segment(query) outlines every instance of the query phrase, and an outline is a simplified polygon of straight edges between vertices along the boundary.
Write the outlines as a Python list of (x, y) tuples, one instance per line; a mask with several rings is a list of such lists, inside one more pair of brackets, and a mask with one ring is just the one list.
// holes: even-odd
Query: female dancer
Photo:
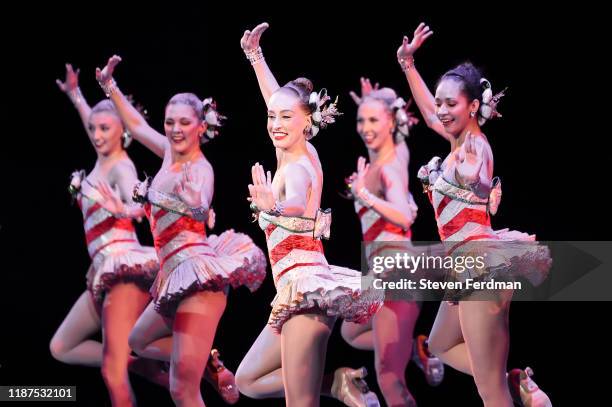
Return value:
[[(161, 362), (130, 357), (129, 334), (137, 319), (150, 300), (148, 292), (159, 268), (154, 248), (142, 247), (139, 243), (131, 220), (117, 218), (100, 206), (101, 197), (94, 186), (102, 180), (117, 188), (122, 201), (131, 202), (131, 187), (137, 179), (135, 167), (125, 150), (127, 137), (124, 127), (112, 103), (105, 100), (90, 108), (78, 87), (78, 73), (67, 63), (65, 81), (56, 80), (59, 88), (70, 98), (78, 112), (97, 154), (97, 159), (93, 170), (85, 177), (85, 171), (74, 172), (70, 188), (82, 210), (87, 244), (92, 263), (87, 274), (87, 288), (74, 305), (51, 340), (50, 349), (53, 357), (65, 363), (93, 366), (100, 366), (113, 405), (134, 405), (134, 396), (129, 382), (128, 369), (145, 376), (156, 382), (167, 386), (167, 375), (161, 370)], [(88, 338), (102, 328), (103, 343)]]
[[(397, 52), (398, 60), (405, 74), (416, 102), (428, 126), (450, 142), (451, 152), (443, 161), (436, 157), (419, 171), (419, 177), (425, 184), (434, 208), (441, 239), (458, 247), (470, 241), (533, 241), (536, 237), (509, 230), (495, 231), (491, 228), (490, 213), (495, 213), (501, 196), (500, 187), (493, 179), (493, 154), (487, 138), (479, 127), (488, 119), (498, 115), (495, 108), (500, 95), (493, 96), (490, 84), (472, 64), (464, 63), (444, 74), (437, 84), (435, 98), (429, 91), (414, 65), (414, 53), (433, 33), (423, 22), (416, 29), (411, 43), (406, 36)], [(447, 364), (473, 376), (480, 396), (485, 406), (512, 406), (512, 398), (509, 390), (506, 371), (509, 342), (508, 319), (512, 290), (497, 291), (496, 299), (486, 301), (459, 301), (457, 305), (447, 302), (441, 304), (429, 340), (429, 349)], [(549, 254), (545, 247), (535, 245), (512, 258), (513, 268), (543, 275), (547, 272), (550, 265)], [(530, 406), (551, 406), (550, 399), (528, 378), (529, 368), (518, 379), (523, 379), (515, 402)], [(508, 377), (517, 378), (516, 371)]]
[[(170, 362), (170, 392), (175, 403), (180, 406), (203, 406), (200, 384), (219, 320), (225, 308), (228, 287), (245, 285), (252, 290), (257, 289), (265, 277), (265, 256), (246, 235), (227, 231), (220, 235), (206, 237), (204, 224), (213, 194), (214, 177), (212, 167), (202, 152), (200, 143), (216, 136), (220, 119), (210, 98), (203, 102), (191, 93), (177, 94), (170, 99), (165, 110), (165, 136), (154, 130), (117, 87), (112, 75), (114, 69), (121, 59), (114, 55), (103, 70), (97, 70), (97, 78), (105, 92), (114, 104), (134, 138), (163, 159), (161, 168), (149, 186), (146, 180), (136, 191), (141, 199), (147, 201), (145, 208), (151, 227), (160, 264), (160, 270), (151, 290), (153, 301), (144, 311), (130, 335), (130, 344), (139, 355)], [(213, 370), (205, 369), (211, 374), (225, 400), (232, 403), (237, 401), (238, 395), (231, 373), (218, 364), (213, 354)], [(107, 185), (101, 184), (110, 211), (132, 217), (140, 216), (144, 213), (141, 207), (125, 206)]]
[[(348, 179), (357, 214), (361, 222), (364, 242), (373, 244), (366, 245), (368, 258), (386, 251), (390, 254), (409, 249), (396, 242), (411, 242), (410, 227), (417, 215), (417, 207), (408, 188), (408, 168), (409, 154), (405, 139), (408, 135), (409, 129), (418, 120), (407, 113), (405, 102), (391, 88), (373, 88), (368, 78), (361, 78), (361, 98), (351, 91), (352, 97), (358, 105), (357, 130), (368, 150), (370, 164), (366, 164), (363, 156), (358, 159), (358, 171)], [(428, 354), (425, 344), (425, 337), (419, 337), (413, 347), (413, 330), (420, 311), (420, 303), (403, 299), (393, 299), (388, 292), (383, 307), (378, 311), (369, 324), (356, 324), (344, 321), (342, 325), (342, 335), (348, 343), (359, 349), (374, 350), (378, 382), (388, 406), (412, 406), (417, 405), (406, 385), (405, 371), (412, 354), (420, 368), (425, 371), (428, 382), (432, 385), (440, 384), (444, 374), (443, 365), (439, 359)], [(383, 242), (395, 242), (389, 245)]]
[(334, 116), (338, 114), (334, 104), (324, 106), (328, 98), (324, 92), (312, 94), (312, 83), (302, 77), (280, 87), (265, 63), (259, 45), (259, 36), (269, 26), (265, 23), (244, 34), (240, 44), (254, 67), (268, 110), (268, 132), (276, 150), (277, 168), (274, 177), (258, 163), (252, 167), (253, 184), (249, 186), (250, 198), (258, 217), (260, 227), (265, 231), (277, 294), (272, 303), (272, 310), (269, 321), (241, 363), (237, 373), (237, 382), (242, 392), (254, 398), (285, 397), (289, 406), (318, 406), (320, 392), (329, 394), (350, 405), (364, 405), (374, 393), (362, 393), (353, 387), (353, 379), (358, 380), (364, 372), (358, 371), (340, 370), (323, 382), (323, 372), (327, 343), (335, 317), (339, 316), (353, 321), (364, 322), (379, 308), (382, 299), (380, 293), (361, 290), (361, 273), (349, 269), (327, 265), (320, 238), (329, 236), (330, 212), (320, 210), (323, 175), (317, 152), (308, 140), (318, 133), (319, 129), (334, 121)]

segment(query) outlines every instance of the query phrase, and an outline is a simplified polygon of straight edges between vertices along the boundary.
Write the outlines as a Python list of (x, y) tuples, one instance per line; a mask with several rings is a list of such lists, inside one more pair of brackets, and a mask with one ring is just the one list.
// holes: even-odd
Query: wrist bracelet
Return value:
[(263, 53), (261, 47), (258, 47), (258, 48), (247, 51), (245, 51), (245, 54), (251, 65), (254, 65), (264, 60), (264, 58)]

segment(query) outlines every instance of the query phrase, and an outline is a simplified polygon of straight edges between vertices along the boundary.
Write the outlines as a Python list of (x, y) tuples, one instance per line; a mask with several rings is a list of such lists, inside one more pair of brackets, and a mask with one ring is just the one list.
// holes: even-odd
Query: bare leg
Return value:
[(375, 361), (378, 383), (388, 406), (412, 406), (416, 404), (406, 385), (405, 374), (406, 367), (411, 359), (413, 344), (413, 331), (420, 312), (420, 304), (416, 302), (398, 301), (385, 301), (383, 307), (375, 314), (373, 322)]
[(186, 298), (179, 304), (173, 325), (172, 352), (170, 374), (170, 390), (173, 400), (177, 406), (205, 406), (200, 391), (200, 384), (211, 349), (217, 326), (225, 308), (227, 299), (224, 292), (201, 291)]
[(374, 350), (374, 339), (372, 329), (372, 321), (365, 324), (361, 324), (343, 321), (341, 327), (341, 334), (343, 338), (348, 344), (357, 349), (364, 350)]
[[(94, 367), (102, 367), (103, 347), (102, 342), (86, 339), (100, 330), (102, 325), (94, 302), (89, 292), (85, 291), (76, 302), (58, 329), (50, 343), (50, 349), (54, 358), (65, 363), (82, 365)], [(162, 372), (159, 363), (146, 359), (130, 357), (129, 370), (163, 386), (168, 387), (167, 373)]]
[[(242, 361), (236, 373), (236, 381), (241, 393), (251, 398), (257, 399), (274, 398), (283, 398), (285, 394), (283, 383), (281, 360), (281, 337), (273, 331), (270, 326), (266, 325)], [(350, 383), (347, 390), (339, 394), (339, 387), (343, 386), (339, 371), (349, 370), (348, 376), (352, 377), (354, 372), (360, 373), (343, 367), (334, 372), (323, 377), (321, 388), (321, 395), (333, 397), (343, 401), (348, 405), (354, 405), (363, 402), (363, 394)], [(353, 404), (342, 399), (347, 397), (356, 400)]]
[(480, 396), (485, 407), (512, 407), (513, 403), (508, 387), (506, 376), (506, 368), (509, 345), (509, 334), (508, 321), (510, 301), (512, 296), (512, 290), (501, 292), (498, 301), (464, 301), (459, 304), (459, 317), (466, 344), (474, 378)]
[(464, 373), (472, 375), (472, 371), (459, 319), (459, 305), (451, 305), (446, 302), (442, 302), (440, 306), (429, 337), (428, 344), (428, 348), (431, 353), (437, 356), (446, 364)]
[(138, 319), (129, 336), (129, 346), (141, 357), (169, 362), (172, 351), (172, 320), (165, 318), (156, 312), (154, 308), (154, 304), (151, 301)]
[(169, 372), (164, 362), (156, 360), (139, 357), (130, 356), (128, 362), (128, 368), (129, 372), (136, 374), (146, 379), (167, 389), (169, 389)]
[(335, 319), (319, 314), (300, 314), (292, 317), (283, 325), (281, 335), (281, 355), (283, 370), (283, 379), (287, 406), (292, 407), (309, 406), (319, 406), (319, 401), (328, 339)]
[(114, 406), (128, 406), (135, 405), (135, 399), (129, 382), (128, 369), (128, 362), (131, 350), (128, 344), (128, 336), (136, 321), (150, 299), (149, 295), (134, 284), (116, 284), (105, 296), (102, 312), (103, 338), (103, 349), (102, 374), (110, 395), (111, 401)]
[(280, 398), (284, 397), (284, 392), (281, 362), (281, 339), (280, 335), (276, 334), (270, 326), (266, 325), (240, 364), (236, 373), (236, 379), (240, 392), (249, 397), (254, 399), (275, 398)]
[(50, 349), (52, 356), (57, 360), (69, 364), (75, 364), (96, 367), (100, 367), (102, 363), (102, 357), (103, 351), (101, 342), (87, 339), (92, 335), (99, 331), (101, 327), (100, 318), (96, 309), (93, 299), (88, 291), (84, 291), (75, 303), (55, 333), (50, 343)]

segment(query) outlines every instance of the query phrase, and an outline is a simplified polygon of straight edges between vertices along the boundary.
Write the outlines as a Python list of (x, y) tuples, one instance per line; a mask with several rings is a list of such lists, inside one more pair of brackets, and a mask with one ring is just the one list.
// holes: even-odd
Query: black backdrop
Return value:
[[(161, 131), (165, 103), (175, 92), (192, 91), (201, 97), (214, 96), (229, 119), (219, 138), (203, 147), (215, 170), (216, 232), (232, 228), (248, 234), (263, 248), (265, 236), (251, 223), (246, 198), (251, 166), (256, 160), (273, 170), (276, 158), (265, 128), (265, 107), (252, 71), (238, 44), (243, 30), (266, 20), (272, 25), (261, 40), (266, 58), (280, 83), (304, 75), (334, 95), (339, 94), (343, 118), (314, 139), (325, 172), (324, 206), (334, 208), (332, 239), (324, 244), (329, 263), (359, 268), (360, 226), (350, 203), (339, 196), (344, 177), (354, 170), (358, 156), (367, 153), (355, 130), (355, 107), (348, 95), (363, 74), (407, 97), (411, 96), (394, 56), (403, 34), (410, 34), (422, 19), (436, 32), (416, 55), (416, 66), (431, 87), (442, 72), (467, 59), (481, 67), (496, 89), (511, 88), (499, 108), (505, 117), (484, 127), (495, 153), (495, 173), (503, 178), (504, 198), (493, 225), (536, 233), (541, 240), (606, 240), (605, 205), (599, 187), (598, 153), (605, 153), (602, 135), (589, 128), (606, 113), (605, 94), (593, 105), (582, 93), (586, 87), (597, 88), (596, 64), (585, 59), (586, 51), (576, 44), (591, 29), (574, 25), (585, 21), (575, 9), (541, 13), (517, 4), (496, 9), (470, 5), (441, 6), (430, 10), (417, 10), (411, 5), (352, 5), (333, 11), (324, 3), (240, 5), (194, 5), (169, 2), (163, 5), (146, 4), (128, 11), (123, 4), (67, 5), (63, 10), (27, 5), (30, 9), (5, 14), (15, 25), (2, 27), (5, 48), (2, 155), (2, 264), (0, 384), (78, 385), (79, 405), (109, 405), (98, 370), (64, 365), (51, 359), (47, 343), (69, 308), (82, 291), (88, 262), (79, 210), (72, 206), (66, 189), (70, 172), (79, 168), (91, 169), (96, 158), (74, 108), (53, 82), (63, 77), (65, 61), (81, 69), (80, 84), (91, 105), (104, 97), (94, 80), (94, 69), (115, 52), (124, 58), (114, 75), (120, 87), (147, 107), (151, 125)], [(611, 309), (608, 303), (514, 303), (511, 315), (512, 342), (509, 367), (533, 365), (538, 383), (548, 391), (556, 405), (587, 405), (578, 401), (593, 378), (602, 374), (606, 338), (601, 317)], [(244, 289), (232, 292), (215, 341), (228, 366), (235, 369), (266, 321), (274, 289), (270, 277), (253, 296)], [(433, 213), (416, 180), (416, 170), (432, 156), (448, 153), (447, 143), (420, 123), (409, 138), (411, 188), (420, 209), (412, 234), (416, 240), (437, 239)], [(449, 368), (443, 385), (430, 389), (412, 364), (407, 371), (408, 383), (421, 406), (480, 405), (471, 379)], [(330, 341), (327, 359), (328, 370), (343, 365), (367, 365), (375, 390), (372, 353), (353, 350), (340, 339), (337, 327)], [(141, 405), (171, 405), (167, 392), (136, 378), (132, 379)], [(140, 173), (155, 174), (161, 161), (136, 143), (128, 150)], [(416, 331), (427, 334), (438, 305), (426, 302)], [(243, 396), (239, 405), (282, 405), (281, 401), (252, 401)], [(220, 399), (206, 387), (202, 388), (209, 405), (220, 405)], [(143, 243), (152, 243), (145, 223), (138, 228)], [(322, 405), (340, 405), (326, 399)]]

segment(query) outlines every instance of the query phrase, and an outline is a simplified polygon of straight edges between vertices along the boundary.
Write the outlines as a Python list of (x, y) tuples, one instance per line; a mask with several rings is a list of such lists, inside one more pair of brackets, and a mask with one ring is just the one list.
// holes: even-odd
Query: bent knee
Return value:
[(235, 379), (239, 392), (246, 396), (250, 398), (257, 399), (262, 398), (254, 389), (253, 385), (256, 380), (252, 373), (248, 371), (248, 368), (244, 368), (242, 364), (241, 364), (236, 371), (235, 375)]
[(245, 370), (242, 364), (240, 364), (235, 373), (235, 377), (236, 383), (241, 393), (244, 393), (243, 389), (244, 390), (248, 389), (248, 388), (252, 382), (251, 378)]
[(137, 354), (141, 354), (148, 345), (148, 341), (142, 333), (138, 329), (133, 329), (130, 333), (128, 339), (128, 346)]
[(53, 358), (59, 361), (63, 361), (65, 355), (69, 349), (66, 346), (64, 342), (60, 339), (53, 337), (49, 344), (49, 349), (51, 354)]
[(437, 338), (438, 336), (433, 335), (428, 338), (427, 343), (427, 350), (433, 355), (438, 356), (443, 353), (450, 349), (449, 344), (442, 340)]
[(352, 323), (344, 321), (343, 321), (341, 325), (341, 335), (344, 340), (349, 344), (354, 340), (357, 335), (356, 327)]

